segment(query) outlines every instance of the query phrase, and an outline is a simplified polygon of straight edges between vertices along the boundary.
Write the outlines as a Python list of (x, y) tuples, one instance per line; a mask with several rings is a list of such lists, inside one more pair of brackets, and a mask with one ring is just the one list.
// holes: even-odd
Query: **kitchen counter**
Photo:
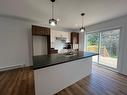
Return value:
[(72, 55), (56, 54), (48, 55), (34, 56), (34, 73), (35, 87), (35, 91), (36, 95), (53, 95), (65, 88), (71, 85), (85, 77), (90, 75), (92, 71), (92, 56), (97, 55), (96, 53), (86, 52), (85, 52), (79, 51), (81, 52), (77, 52), (76, 55)]
[(84, 58), (87, 58), (97, 55), (96, 53), (86, 52), (80, 51), (78, 52), (74, 55), (69, 56), (71, 55), (58, 54), (44, 55), (34, 56), (33, 59), (33, 66), (34, 70), (47, 67), (56, 65), (61, 64), (72, 61), (77, 60)]

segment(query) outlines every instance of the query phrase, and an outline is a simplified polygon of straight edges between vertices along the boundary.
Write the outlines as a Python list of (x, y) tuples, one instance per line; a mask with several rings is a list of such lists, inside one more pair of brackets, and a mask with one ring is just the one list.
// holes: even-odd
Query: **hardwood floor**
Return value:
[(12, 70), (4, 72), (0, 72), (0, 95), (35, 95), (34, 89), (34, 85), (33, 70), (30, 68), (24, 68), (20, 69)]
[(122, 75), (109, 70), (105, 69), (104, 68), (93, 65), (93, 67), (92, 74), (89, 76), (81, 80), (65, 89), (61, 91), (54, 95), (127, 95), (127, 77)]
[[(127, 95), (127, 77), (114, 72), (103, 68), (101, 67), (93, 66), (93, 70), (91, 75), (83, 79), (59, 92), (56, 94), (54, 95)], [(33, 70), (30, 68), (21, 68), (23, 69), (18, 69), (4, 72), (0, 72), (0, 95), (35, 95), (34, 84)]]

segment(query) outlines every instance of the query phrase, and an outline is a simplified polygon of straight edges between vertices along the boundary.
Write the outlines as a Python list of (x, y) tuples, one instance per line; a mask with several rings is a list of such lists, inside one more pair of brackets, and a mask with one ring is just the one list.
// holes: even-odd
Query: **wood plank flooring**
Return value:
[(89, 76), (81, 80), (65, 89), (61, 91), (54, 95), (127, 95), (127, 77), (120, 74), (114, 72), (95, 65), (93, 65), (93, 67), (92, 74)]
[[(93, 66), (93, 70), (91, 75), (83, 79), (68, 87), (64, 89), (56, 94), (54, 95), (127, 95), (127, 77), (109, 70), (105, 69), (101, 67), (95, 66)], [(0, 72), (0, 95), (35, 95), (34, 81), (33, 70), (30, 68), (21, 68), (23, 69), (18, 69), (4, 72)]]
[(33, 70), (30, 68), (20, 68), (22, 69), (17, 69), (4, 72), (0, 72), (0, 95), (35, 95), (34, 84)]

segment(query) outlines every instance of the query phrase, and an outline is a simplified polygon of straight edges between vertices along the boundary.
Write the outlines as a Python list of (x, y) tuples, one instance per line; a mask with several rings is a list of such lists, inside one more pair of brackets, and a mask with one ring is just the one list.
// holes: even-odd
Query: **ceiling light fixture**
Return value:
[(50, 0), (52, 3), (52, 16), (50, 20), (49, 18), (49, 24), (52, 26), (56, 26), (57, 22), (58, 21), (54, 19), (54, 4), (55, 0)]
[(84, 17), (85, 13), (81, 13), (82, 19), (82, 27), (80, 28), (80, 32), (84, 32), (85, 31), (84, 22)]

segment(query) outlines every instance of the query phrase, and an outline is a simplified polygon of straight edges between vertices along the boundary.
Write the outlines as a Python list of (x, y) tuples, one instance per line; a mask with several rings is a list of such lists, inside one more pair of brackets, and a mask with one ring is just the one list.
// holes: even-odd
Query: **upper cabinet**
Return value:
[(51, 35), (50, 34), (50, 28), (38, 26), (32, 25), (32, 35), (45, 36)]
[(51, 41), (52, 43), (55, 42), (57, 37), (61, 37), (66, 38), (66, 42), (70, 42), (70, 32), (65, 32), (61, 31), (51, 30)]

